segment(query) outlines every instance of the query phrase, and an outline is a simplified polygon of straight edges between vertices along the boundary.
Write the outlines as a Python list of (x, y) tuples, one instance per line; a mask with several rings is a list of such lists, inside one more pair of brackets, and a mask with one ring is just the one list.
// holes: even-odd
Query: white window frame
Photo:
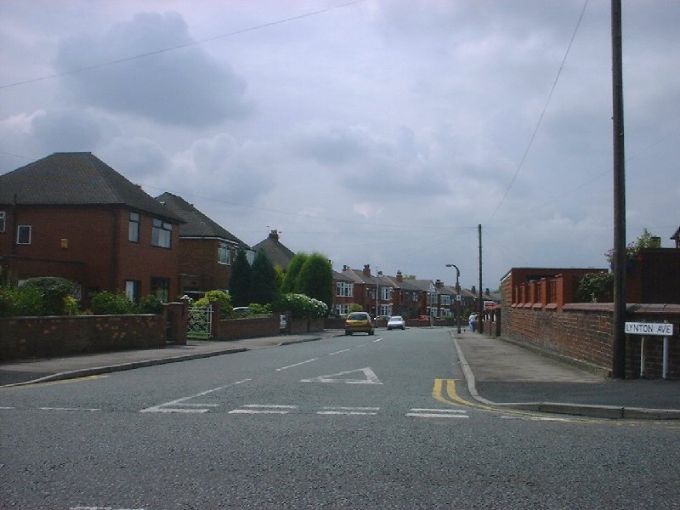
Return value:
[[(18, 225), (17, 228), (16, 244), (19, 245), (31, 245), (32, 243), (32, 226), (30, 225)], [(28, 229), (28, 242), (20, 242), (21, 233), (24, 229)]]
[(152, 233), (151, 242), (152, 246), (170, 249), (172, 248), (172, 224), (169, 223), (157, 218), (154, 218), (152, 224)]
[(231, 252), (229, 244), (219, 240), (218, 245), (217, 263), (225, 265), (231, 265)]
[(341, 297), (353, 297), (353, 284), (351, 283), (338, 281), (336, 284), (336, 296)]
[(380, 300), (387, 301), (391, 300), (392, 298), (392, 287), (381, 287), (380, 298)]
[(4, 233), (6, 228), (6, 212), (4, 211), (0, 211), (0, 233)]
[(125, 293), (127, 297), (131, 302), (136, 303), (140, 295), (140, 291), (141, 283), (137, 280), (125, 280)]

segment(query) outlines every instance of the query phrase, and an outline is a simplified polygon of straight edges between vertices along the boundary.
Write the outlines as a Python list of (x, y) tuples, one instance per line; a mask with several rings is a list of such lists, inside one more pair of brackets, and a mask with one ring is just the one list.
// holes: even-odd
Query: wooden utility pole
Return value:
[(483, 301), (482, 278), (482, 225), (479, 223), (478, 228), (479, 259), (479, 283), (478, 298), (479, 302), (478, 307), (478, 321), (477, 319), (479, 333), (483, 333), (483, 317), (484, 305)]
[(613, 357), (612, 370), (614, 378), (625, 378), (625, 327), (626, 305), (625, 287), (626, 257), (626, 218), (625, 195), (625, 160), (622, 55), (621, 0), (611, 0), (612, 42), (612, 77), (613, 99), (613, 164), (614, 186), (614, 305), (613, 320)]

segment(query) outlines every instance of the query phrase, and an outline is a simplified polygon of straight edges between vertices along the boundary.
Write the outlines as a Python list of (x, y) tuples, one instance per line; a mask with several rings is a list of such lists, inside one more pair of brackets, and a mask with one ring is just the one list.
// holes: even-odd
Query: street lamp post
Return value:
[(446, 267), (451, 267), (455, 268), (456, 272), (456, 312), (457, 330), (458, 335), (461, 333), (460, 312), (460, 307), (461, 303), (460, 298), (460, 287), (459, 282), (460, 272), (458, 268), (455, 264), (446, 264)]

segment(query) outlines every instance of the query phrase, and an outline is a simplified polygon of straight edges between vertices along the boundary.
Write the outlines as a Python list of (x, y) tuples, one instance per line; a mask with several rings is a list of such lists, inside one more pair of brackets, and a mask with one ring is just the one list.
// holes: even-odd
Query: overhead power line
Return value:
[(566, 61), (585, 13), (589, 0), (585, 0), (574, 30), (549, 93), (545, 104), (539, 117), (528, 144), (514, 174), (503, 195), (498, 205), (490, 217), (493, 218), (504, 202), (509, 192), (522, 169), (535, 140), (537, 134), (541, 126), (544, 117), (560, 77)]
[(261, 24), (219, 35), (186, 43), (128, 56), (77, 68), (58, 73), (28, 79), (4, 84), (0, 84), (0, 90), (7, 89), (19, 86), (71, 75), (78, 74), (101, 68), (117, 65), (139, 59), (147, 58), (203, 44), (217, 40), (231, 37), (295, 21), (306, 18), (323, 14), (338, 9), (346, 7), (363, 2), (364, 0), (354, 0), (340, 4), (294, 16), (266, 23)]

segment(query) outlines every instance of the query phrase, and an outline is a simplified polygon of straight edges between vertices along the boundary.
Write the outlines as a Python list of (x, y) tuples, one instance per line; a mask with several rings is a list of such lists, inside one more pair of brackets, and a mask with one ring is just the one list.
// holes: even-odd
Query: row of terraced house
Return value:
[[(40, 276), (62, 276), (79, 284), (85, 305), (94, 293), (104, 290), (123, 292), (133, 301), (152, 293), (166, 301), (173, 301), (184, 295), (199, 296), (207, 290), (228, 288), (232, 262), (238, 250), (244, 250), (251, 261), (258, 250), (263, 250), (274, 265), (285, 269), (295, 253), (282, 244), (276, 231), (272, 231), (265, 240), (251, 247), (181, 197), (167, 192), (154, 198), (91, 153), (56, 153), (0, 176), (0, 282), (16, 284), (28, 278)], [(380, 273), (373, 276), (367, 264), (361, 271), (344, 267), (341, 272), (334, 272), (335, 295), (334, 312), (345, 315), (353, 303), (375, 315), (401, 314), (410, 317), (427, 316), (448, 317), (454, 314), (457, 292), (439, 282), (404, 278), (399, 271), (394, 278)], [(460, 294), (462, 305), (472, 305), (477, 294), (463, 289)]]

